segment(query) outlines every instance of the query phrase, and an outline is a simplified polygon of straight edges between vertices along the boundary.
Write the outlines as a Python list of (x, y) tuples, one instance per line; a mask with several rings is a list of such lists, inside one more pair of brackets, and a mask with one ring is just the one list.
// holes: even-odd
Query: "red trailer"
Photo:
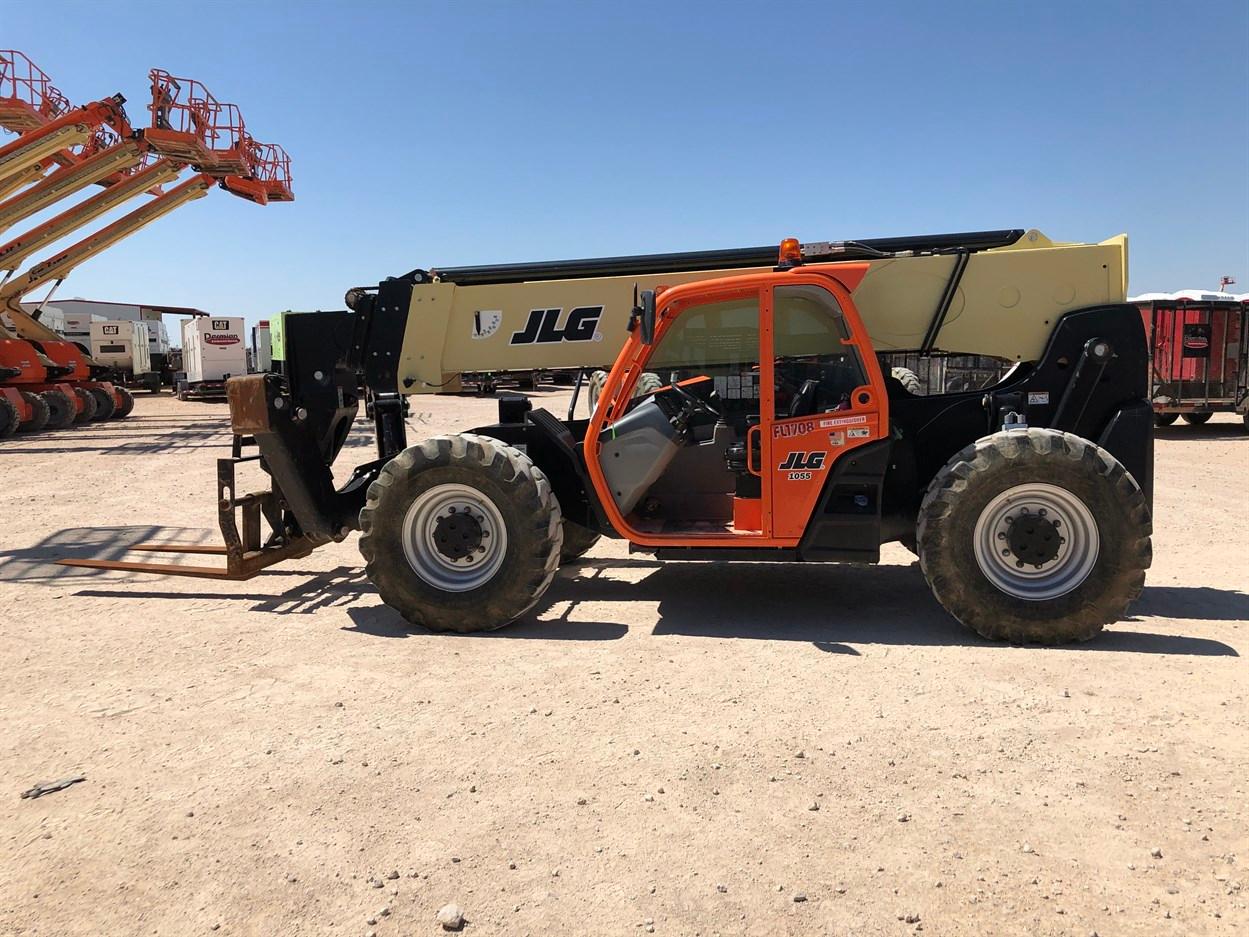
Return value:
[(1237, 295), (1190, 290), (1171, 294), (1147, 294), (1133, 299), (1141, 311), (1151, 348), (1151, 393), (1157, 425), (1169, 425), (1181, 417), (1192, 425), (1205, 424), (1215, 412), (1239, 413), (1249, 433), (1249, 294)]

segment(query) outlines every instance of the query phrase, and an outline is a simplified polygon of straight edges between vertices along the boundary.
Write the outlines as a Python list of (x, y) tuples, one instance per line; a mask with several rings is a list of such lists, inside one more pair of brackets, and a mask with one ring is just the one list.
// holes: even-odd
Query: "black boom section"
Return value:
[[(428, 271), (418, 269), (400, 278), (412, 282), (423, 282), (433, 276), (444, 282), (462, 285), (494, 284), (616, 276), (721, 270), (776, 265), (778, 258), (778, 245), (760, 247), (608, 257), (547, 262), (436, 268)], [(1016, 242), (1025, 232), (1021, 229), (1000, 230), (886, 238), (870, 238), (843, 242), (845, 246), (836, 256), (837, 260), (865, 259), (885, 254), (916, 252), (975, 251), (1007, 246)]]

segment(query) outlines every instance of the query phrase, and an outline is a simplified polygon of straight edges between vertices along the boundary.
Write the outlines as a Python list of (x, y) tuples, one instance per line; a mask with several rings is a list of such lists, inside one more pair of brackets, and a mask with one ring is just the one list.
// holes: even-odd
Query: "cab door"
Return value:
[[(819, 505), (827, 480), (848, 453), (888, 435), (887, 397), (881, 371), (849, 293), (834, 277), (792, 272), (775, 280), (765, 299), (764, 380), (771, 387), (770, 408), (765, 405), (760, 426), (770, 445), (763, 447), (767, 458), (765, 509), (770, 509), (770, 533), (778, 541), (797, 543)], [(878, 504), (864, 503), (860, 508), (876, 512)], [(867, 496), (850, 493), (851, 499)]]

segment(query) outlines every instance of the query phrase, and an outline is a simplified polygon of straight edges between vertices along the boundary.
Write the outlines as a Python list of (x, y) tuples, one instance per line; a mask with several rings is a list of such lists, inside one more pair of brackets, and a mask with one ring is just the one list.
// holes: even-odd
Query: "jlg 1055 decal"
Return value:
[(822, 451), (794, 451), (789, 453), (778, 467), (778, 471), (788, 472), (788, 480), (793, 481), (810, 480), (813, 476), (813, 472), (824, 469), (826, 453)]
[(558, 321), (562, 310), (558, 308), (531, 310), (525, 328), (511, 336), (509, 344), (515, 345), (559, 343), (565, 341), (569, 342), (598, 341), (603, 337), (596, 330), (603, 310), (602, 306), (577, 307), (570, 311), (564, 325), (560, 328)]

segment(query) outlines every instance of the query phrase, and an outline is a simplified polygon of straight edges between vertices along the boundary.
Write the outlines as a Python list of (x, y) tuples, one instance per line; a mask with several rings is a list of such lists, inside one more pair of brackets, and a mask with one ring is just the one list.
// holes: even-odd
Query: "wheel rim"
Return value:
[(403, 549), (409, 565), (422, 580), (439, 589), (450, 592), (465, 592), (482, 586), (495, 575), (505, 558), (507, 545), (506, 529), (501, 513), (491, 500), (478, 490), (460, 484), (442, 484), (434, 487), (419, 495), (408, 508), (403, 523)]
[(1066, 595), (1085, 581), (1098, 560), (1100, 544), (1099, 530), (1092, 513), (1083, 501), (1067, 490), (1053, 485), (1036, 483), (1016, 486), (1004, 491), (987, 504), (978, 518), (974, 533), (974, 553), (981, 571), (997, 589), (1013, 597), (1035, 601), (1046, 601)]

